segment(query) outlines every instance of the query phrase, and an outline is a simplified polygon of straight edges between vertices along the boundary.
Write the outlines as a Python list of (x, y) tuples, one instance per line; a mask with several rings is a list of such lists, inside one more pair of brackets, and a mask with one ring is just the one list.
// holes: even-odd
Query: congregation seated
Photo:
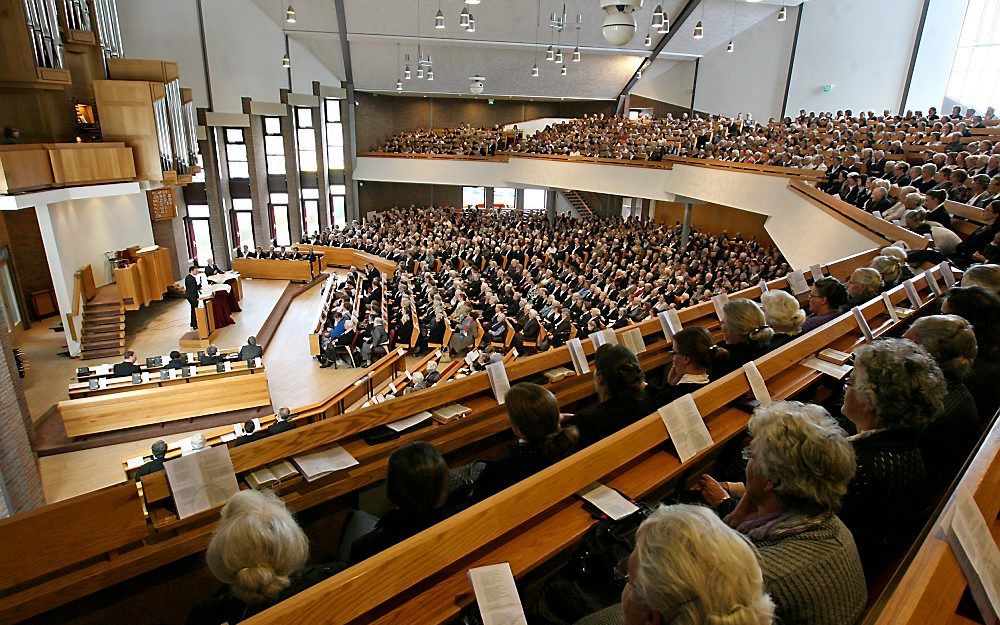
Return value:
[(654, 396), (654, 405), (663, 406), (709, 383), (711, 370), (716, 367), (718, 362), (725, 361), (728, 357), (728, 353), (724, 348), (716, 346), (710, 332), (702, 327), (694, 327), (681, 330), (672, 336), (672, 362), (666, 381), (667, 385)]
[(756, 552), (744, 538), (704, 507), (678, 504), (659, 508), (643, 521), (636, 533), (634, 549), (619, 573), (627, 582), (620, 603), (578, 621), (577, 625), (640, 625), (660, 623), (751, 625), (769, 625), (774, 621), (775, 605), (768, 593)]
[(166, 442), (162, 440), (156, 440), (151, 447), (152, 460), (145, 463), (137, 469), (134, 478), (136, 482), (139, 482), (143, 476), (148, 475), (164, 470), (164, 462), (168, 450), (168, 446)]
[(845, 309), (849, 309), (861, 305), (874, 298), (879, 296), (882, 284), (882, 275), (877, 271), (869, 267), (861, 267), (853, 271), (845, 286), (848, 298), (846, 302)]
[(220, 523), (213, 534), (206, 553), (206, 563), (211, 574), (224, 585), (212, 598), (196, 606), (187, 617), (186, 625), (218, 625), (228, 623), (234, 625), (303, 590), (341, 571), (345, 566), (339, 563), (309, 565), (309, 541), (281, 500), (273, 494), (249, 489), (233, 495), (222, 509)]
[(250, 336), (247, 340), (247, 344), (240, 348), (238, 356), (238, 360), (243, 361), (247, 361), (258, 358), (261, 358), (263, 354), (263, 350), (257, 343), (256, 336)]
[(966, 270), (962, 277), (962, 286), (980, 286), (991, 292), (1000, 294), (1000, 265), (992, 264), (979, 264), (971, 267)]
[(857, 471), (844, 499), (841, 517), (852, 532), (869, 577), (882, 569), (911, 542), (926, 516), (931, 498), (926, 468), (919, 444), (920, 431), (941, 412), (947, 387), (940, 369), (928, 352), (918, 345), (904, 339), (882, 339), (856, 348), (853, 369), (846, 384), (842, 411), (857, 432), (850, 438), (857, 460)]
[(836, 514), (855, 471), (855, 454), (845, 433), (821, 406), (783, 400), (755, 411), (748, 424), (750, 443), (746, 451), (746, 481), (738, 498), (706, 474), (699, 479), (703, 498), (726, 515), (725, 522), (747, 537), (757, 549), (764, 579), (764, 587), (775, 603), (776, 622), (791, 625), (843, 625), (855, 622), (867, 603), (866, 582), (859, 553), (851, 532)]
[(980, 286), (964, 286), (951, 288), (945, 295), (941, 310), (943, 314), (958, 315), (971, 323), (975, 334), (977, 350), (975, 359), (965, 381), (976, 402), (979, 416), (985, 421), (991, 418), (1000, 406), (1000, 389), (996, 383), (1000, 376), (1000, 326), (997, 322), (1000, 317), (1000, 296)]
[(712, 372), (712, 377), (719, 377), (746, 364), (770, 351), (774, 330), (768, 326), (763, 312), (757, 303), (752, 300), (741, 298), (729, 300), (723, 307), (724, 318), (720, 321), (725, 344), (727, 358), (719, 360), (718, 364)]
[(269, 425), (266, 431), (268, 436), (277, 434), (294, 429), (295, 425), (291, 420), (290, 408), (282, 406), (275, 414), (275, 421), (273, 424)]
[(240, 436), (233, 442), (233, 446), (239, 446), (260, 440), (266, 437), (269, 433), (265, 430), (258, 430), (255, 423), (252, 419), (248, 419), (243, 424), (244, 435)]
[(770, 341), (770, 348), (775, 349), (795, 339), (803, 333), (803, 324), (806, 319), (806, 312), (802, 310), (797, 299), (786, 291), (778, 290), (771, 290), (761, 294), (761, 307), (764, 313), (766, 324), (771, 327), (774, 333)]
[(631, 424), (652, 412), (652, 390), (647, 387), (643, 370), (636, 356), (623, 345), (606, 343), (599, 346), (594, 354), (593, 381), (599, 402), (575, 414), (572, 419), (579, 431), (581, 447), (589, 445)]
[(112, 371), (112, 375), (115, 377), (126, 377), (141, 373), (142, 370), (140, 366), (136, 364), (136, 353), (130, 350), (125, 352), (123, 362), (115, 364)]
[(973, 397), (964, 383), (975, 359), (977, 350), (975, 335), (970, 323), (957, 315), (935, 315), (918, 319), (904, 332), (904, 337), (925, 348), (941, 369), (947, 386), (942, 409), (923, 430), (920, 439), (921, 450), (929, 479), (934, 487), (942, 488), (952, 481), (980, 438), (980, 417)]

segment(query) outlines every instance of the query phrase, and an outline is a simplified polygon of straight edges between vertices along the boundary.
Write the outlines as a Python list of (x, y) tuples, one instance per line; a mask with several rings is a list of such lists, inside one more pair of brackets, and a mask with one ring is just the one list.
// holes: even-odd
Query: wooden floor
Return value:
[[(340, 390), (357, 372), (347, 369), (321, 369), (309, 355), (307, 335), (319, 302), (321, 285), (316, 285), (293, 301), (265, 353), (264, 359), (273, 405), (294, 407), (317, 401)], [(120, 482), (124, 479), (121, 458), (147, 450), (155, 438), (49, 456), (38, 459), (46, 499), (50, 503)], [(66, 348), (63, 335), (49, 329), (58, 322), (53, 318), (36, 325), (19, 337), (16, 345), (28, 352), (31, 367), (25, 381), (25, 391), (33, 421), (39, 419), (57, 402), (66, 398), (66, 388), (81, 361), (57, 355)], [(180, 299), (168, 299), (127, 314), (126, 349), (135, 350), (141, 360), (147, 355), (161, 355), (177, 348), (179, 336), (187, 330), (189, 311), (187, 301)], [(221, 347), (235, 347), (245, 342), (246, 337), (258, 331), (288, 283), (284, 281), (262, 280), (244, 280), (243, 312), (234, 315), (235, 324), (219, 331), (216, 343)], [(168, 442), (188, 437), (193, 431), (163, 437)]]

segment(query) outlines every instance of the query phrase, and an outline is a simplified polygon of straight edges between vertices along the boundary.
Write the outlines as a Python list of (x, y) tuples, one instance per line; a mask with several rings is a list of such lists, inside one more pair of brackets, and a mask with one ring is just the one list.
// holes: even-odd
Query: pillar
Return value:
[(557, 197), (557, 191), (551, 187), (546, 190), (546, 216), (550, 225), (554, 225), (557, 217), (556, 205)]
[(252, 214), (254, 233), (254, 245), (266, 248), (270, 245), (270, 219), (268, 206), (269, 200), (269, 192), (267, 180), (265, 142), (263, 128), (264, 120), (263, 116), (252, 114), (251, 103), (251, 98), (244, 97), (242, 101), (243, 105), (243, 112), (249, 116), (250, 126), (245, 130), (251, 199), (253, 209)]
[(209, 224), (212, 237), (212, 259), (223, 268), (231, 268), (230, 257), (234, 244), (231, 240), (227, 220), (229, 209), (229, 187), (228, 164), (219, 146), (222, 144), (225, 131), (225, 127), (208, 127), (208, 152), (202, 151), (204, 155), (206, 192), (209, 210)]
[(685, 203), (685, 207), (682, 225), (681, 238), (681, 244), (680, 246), (682, 250), (686, 249), (691, 229), (691, 221), (693, 209), (693, 204), (689, 202)]

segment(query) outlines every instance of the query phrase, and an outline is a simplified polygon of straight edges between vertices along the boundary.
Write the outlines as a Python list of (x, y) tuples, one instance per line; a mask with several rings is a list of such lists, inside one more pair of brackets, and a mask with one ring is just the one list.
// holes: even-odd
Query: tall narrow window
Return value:
[[(987, 107), (996, 105), (1000, 98), (1000, 4), (995, 0), (969, 0), (962, 29), (956, 50), (945, 96), (964, 107), (974, 107), (981, 115)], [(941, 111), (946, 114), (951, 111)]]
[(303, 229), (305, 233), (312, 234), (316, 233), (320, 230), (319, 211), (319, 190), (315, 188), (301, 188), (303, 212)]
[(466, 207), (481, 208), (485, 206), (485, 187), (462, 187), (463, 198), (462, 205)]
[(330, 172), (344, 170), (344, 131), (340, 113), (340, 100), (327, 98), (324, 102), (326, 118), (327, 166)]
[(209, 208), (207, 204), (188, 204), (187, 209), (187, 215), (185, 219), (189, 255), (196, 265), (202, 266), (206, 264), (208, 259), (212, 258), (212, 235), (209, 223)]
[(301, 220), (303, 233), (311, 235), (318, 233), (320, 229), (319, 212), (319, 191), (316, 136), (316, 130), (314, 124), (314, 117), (315, 111), (310, 107), (298, 107), (294, 107), (296, 134), (296, 146), (299, 164), (300, 202)]
[(249, 179), (249, 174), (248, 163), (244, 132), (244, 128), (226, 128), (224, 133), (225, 139), (225, 154), (229, 170), (229, 175), (230, 179)]
[(229, 173), (229, 228), (233, 245), (238, 248), (243, 245), (254, 247), (254, 239), (251, 186), (249, 182), (249, 172), (246, 139), (246, 132), (244, 128), (224, 128), (224, 155)]
[(346, 226), (346, 202), (345, 198), (346, 190), (346, 185), (340, 184), (331, 184), (329, 189), (330, 197), (330, 213), (329, 218), (331, 224), (342, 228)]
[(273, 242), (279, 246), (286, 245), (291, 245), (290, 234), (288, 204), (288, 193), (270, 193), (269, 198), (270, 215), (272, 227), (271, 233)]
[(543, 189), (524, 189), (524, 202), (523, 211), (542, 211), (546, 210), (547, 191)]
[(290, 234), (288, 214), (288, 201), (285, 151), (282, 130), (282, 121), (280, 117), (263, 117), (264, 127), (265, 156), (267, 175), (268, 205), (270, 232), (270, 238), (276, 245), (290, 245)]
[(231, 213), (232, 223), (232, 230), (234, 234), (235, 242), (237, 246), (247, 245), (251, 250), (254, 246), (254, 233), (253, 220), (252, 201), (247, 198), (233, 198), (233, 209)]
[(317, 172), (317, 165), (315, 132), (313, 122), (313, 110), (309, 107), (295, 107), (296, 144), (299, 158), (299, 169), (303, 172)]

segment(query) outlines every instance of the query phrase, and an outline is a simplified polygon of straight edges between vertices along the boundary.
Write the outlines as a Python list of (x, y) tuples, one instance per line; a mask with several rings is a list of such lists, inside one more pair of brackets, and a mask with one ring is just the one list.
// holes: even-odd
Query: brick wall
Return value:
[(23, 209), (15, 211), (4, 211), (0, 220), (4, 224), (0, 231), (0, 246), (9, 245), (14, 267), (15, 276), (25, 309), (32, 319), (36, 319), (30, 305), (32, 292), (52, 289), (53, 285), (37, 220), (35, 209)]
[(361, 215), (364, 216), (367, 212), (383, 210), (388, 208), (413, 205), (417, 206), (442, 205), (460, 206), (462, 199), (462, 187), (458, 186), (364, 181), (359, 188), (359, 204)]

